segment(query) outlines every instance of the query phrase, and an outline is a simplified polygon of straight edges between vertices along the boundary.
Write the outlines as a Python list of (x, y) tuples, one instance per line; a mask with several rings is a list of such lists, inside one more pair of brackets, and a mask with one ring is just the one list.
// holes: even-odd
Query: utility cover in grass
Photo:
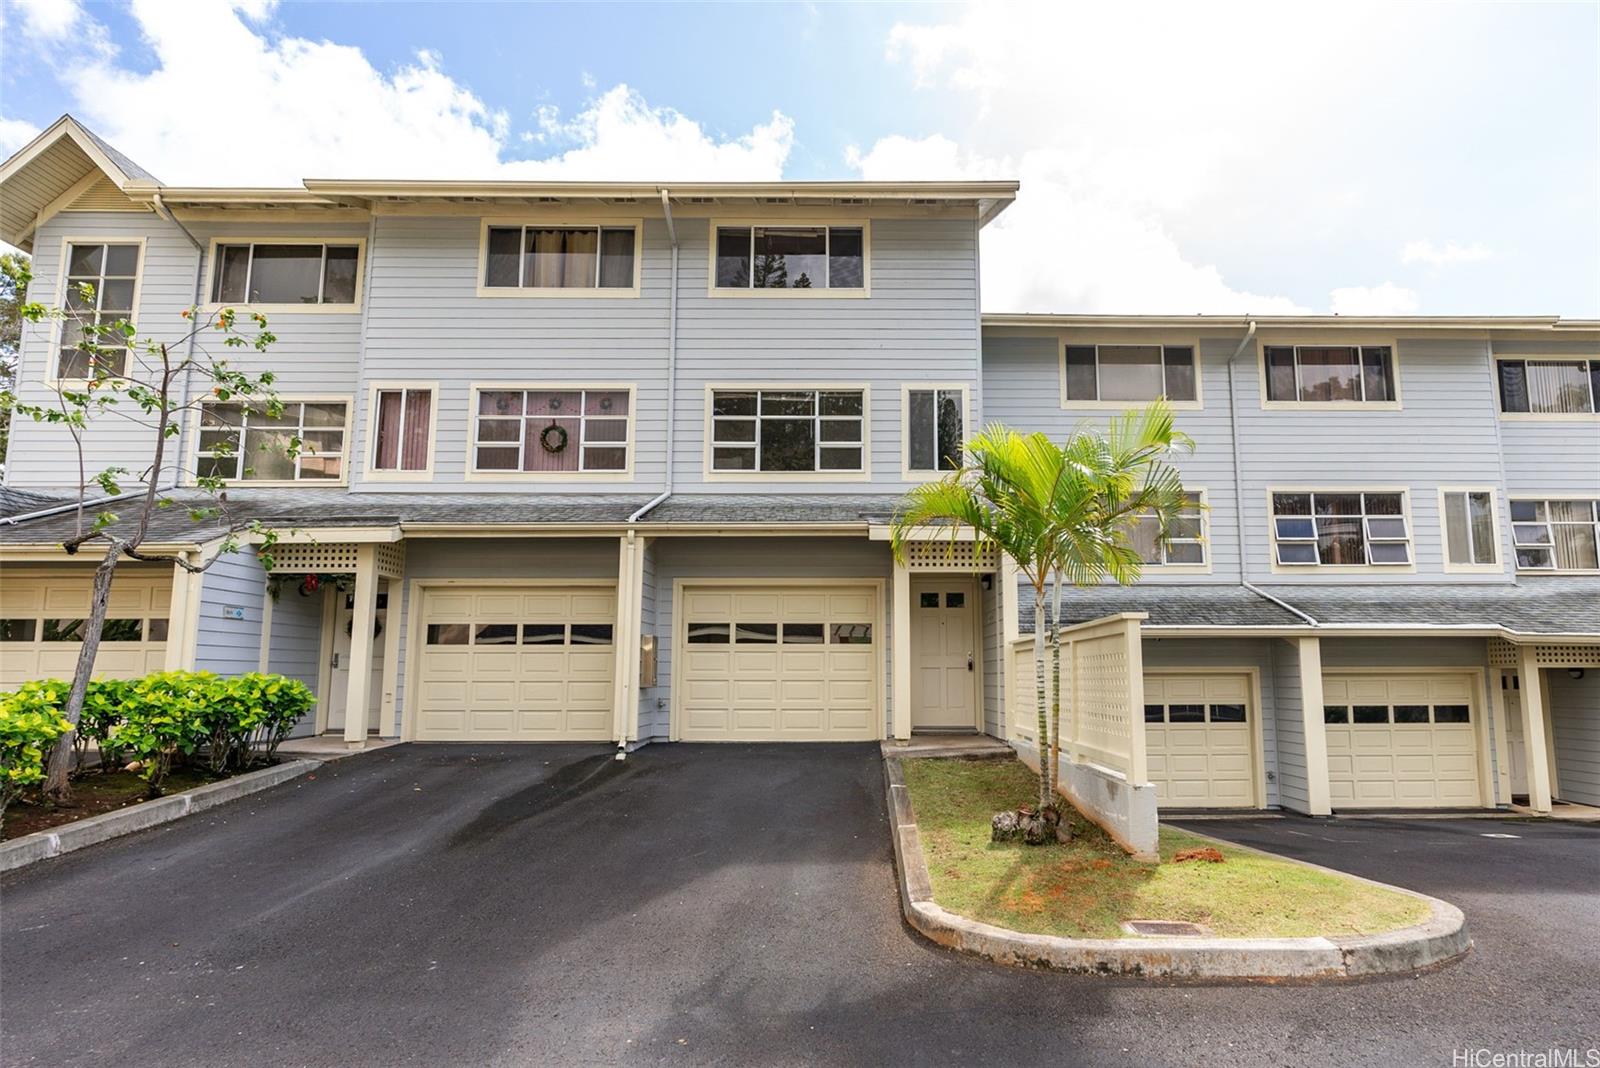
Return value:
[[(1075, 823), (1072, 843), (1038, 846), (990, 842), (991, 814), (1037, 799), (1037, 777), (1018, 761), (904, 760), (904, 770), (937, 904), (962, 916), (1024, 932), (1086, 938), (1125, 938), (1122, 922), (1128, 919), (1182, 921), (1198, 924), (1217, 937), (1297, 937), (1369, 934), (1417, 924), (1429, 918), (1427, 902), (1336, 874), (1201, 839), (1164, 826), (1160, 831), (1161, 864), (1132, 859), (1096, 826), (1067, 806), (1064, 814)], [(1221, 851), (1223, 863), (1173, 863), (1177, 851), (1213, 848)]]

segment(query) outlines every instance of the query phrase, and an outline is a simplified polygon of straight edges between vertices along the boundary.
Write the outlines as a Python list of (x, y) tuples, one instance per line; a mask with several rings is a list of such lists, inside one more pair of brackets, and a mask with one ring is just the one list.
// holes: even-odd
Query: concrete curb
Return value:
[[(1411, 891), (1364, 879), (1359, 880), (1429, 902), (1433, 914), (1425, 923), (1373, 936), (1259, 939), (1201, 938), (1076, 939), (1023, 933), (975, 921), (943, 909), (933, 899), (930, 878), (900, 760), (885, 759), (886, 786), (903, 912), (909, 924), (929, 939), (944, 946), (1001, 963), (1071, 972), (1158, 978), (1239, 979), (1341, 979), (1378, 974), (1410, 972), (1449, 961), (1466, 953), (1472, 944), (1461, 911), (1449, 903)], [(1292, 863), (1304, 863), (1272, 854), (1264, 854)]]
[(226, 802), (268, 789), (299, 777), (322, 765), (320, 760), (294, 760), (173, 795), (167, 796), (0, 843), (0, 872), (10, 871), (95, 844), (208, 810)]

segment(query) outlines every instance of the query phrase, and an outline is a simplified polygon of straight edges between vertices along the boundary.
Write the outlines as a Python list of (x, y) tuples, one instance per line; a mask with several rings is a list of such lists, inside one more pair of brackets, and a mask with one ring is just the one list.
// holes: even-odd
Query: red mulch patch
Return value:
[(1188, 861), (1200, 861), (1212, 863), (1223, 863), (1225, 859), (1224, 855), (1214, 847), (1196, 847), (1177, 851), (1173, 857), (1173, 863)]

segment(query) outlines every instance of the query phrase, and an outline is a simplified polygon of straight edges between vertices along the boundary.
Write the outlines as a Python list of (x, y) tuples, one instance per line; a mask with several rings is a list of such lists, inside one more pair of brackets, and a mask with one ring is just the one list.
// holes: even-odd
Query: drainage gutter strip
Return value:
[(1270, 938), (1154, 937), (1131, 939), (1076, 939), (1025, 933), (975, 921), (946, 910), (934, 901), (931, 883), (900, 760), (891, 758), (884, 763), (902, 908), (908, 923), (929, 939), (944, 946), (1001, 963), (1069, 972), (1161, 978), (1237, 979), (1340, 979), (1388, 973), (1408, 973), (1456, 959), (1472, 947), (1462, 912), (1450, 903), (1398, 887), (1362, 880), (1428, 902), (1432, 916), (1421, 924), (1369, 936)]

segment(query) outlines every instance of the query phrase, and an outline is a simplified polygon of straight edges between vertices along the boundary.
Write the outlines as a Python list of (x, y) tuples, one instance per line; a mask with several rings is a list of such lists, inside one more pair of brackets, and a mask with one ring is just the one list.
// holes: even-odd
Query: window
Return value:
[(1154, 512), (1140, 514), (1135, 518), (1130, 531), (1131, 541), (1135, 550), (1146, 565), (1201, 565), (1205, 564), (1201, 497), (1199, 492), (1185, 492), (1186, 504), (1176, 523), (1168, 531), (1168, 539), (1162, 540), (1159, 521)]
[(908, 472), (931, 472), (956, 470), (960, 465), (963, 450), (965, 417), (963, 391), (959, 389), (912, 389), (907, 391), (905, 435), (907, 443), (906, 468)]
[(713, 280), (716, 290), (817, 290), (824, 289), (865, 291), (865, 226), (798, 225), (794, 226), (718, 226), (715, 232)]
[(1512, 500), (1510, 506), (1517, 565), (1519, 570), (1600, 571), (1600, 500)]
[(1332, 725), (1363, 725), (1386, 726), (1395, 725), (1466, 724), (1471, 722), (1469, 706), (1457, 704), (1402, 704), (1386, 705), (1324, 706), (1324, 723)]
[(632, 290), (637, 287), (636, 265), (638, 228), (632, 224), (625, 226), (488, 226), (486, 236), (484, 288), (507, 290), (554, 290), (577, 289)]
[(216, 245), (211, 299), (213, 303), (244, 303), (254, 305), (353, 305), (357, 300), (360, 245), (354, 242), (346, 244), (324, 244), (244, 243)]
[(1493, 493), (1487, 490), (1441, 490), (1443, 524), (1445, 536), (1445, 561), (1447, 568), (1466, 568), (1491, 567), (1497, 564), (1498, 556)]
[(433, 393), (432, 388), (408, 388), (380, 389), (375, 392), (374, 402), (375, 442), (371, 470), (378, 472), (427, 472), (431, 466), (430, 436)]
[(1392, 346), (1265, 346), (1264, 351), (1266, 374), (1266, 398), (1269, 402), (1290, 403), (1393, 403), (1398, 397)]
[(768, 645), (781, 643), (787, 645), (852, 644), (871, 644), (871, 624), (863, 623), (826, 625), (822, 623), (782, 623), (741, 623), (690, 621), (686, 626), (686, 639), (689, 644), (706, 644), (727, 645), (731, 641), (743, 645)]
[[(39, 639), (48, 642), (82, 642), (87, 620), (79, 618), (8, 618), (0, 621), (0, 642), (13, 643), (32, 643)], [(109, 643), (118, 642), (165, 641), (167, 637), (167, 619), (163, 617), (149, 618), (108, 618), (103, 622), (101, 641)]]
[(723, 472), (856, 472), (864, 471), (864, 390), (717, 390), (712, 393), (712, 471)]
[(478, 393), (474, 470), (479, 473), (614, 473), (627, 471), (630, 445), (630, 392), (625, 389), (534, 389), (526, 390), (484, 390)]
[(274, 416), (262, 408), (233, 404), (203, 405), (197, 471), (201, 477), (216, 477), (234, 481), (337, 481), (343, 478), (347, 403), (284, 400), (281, 413)]
[(1394, 566), (1411, 564), (1408, 527), (1402, 492), (1274, 492), (1271, 494), (1276, 563), (1288, 566)]
[(613, 641), (613, 625), (609, 623), (475, 623), (431, 623), (426, 627), (426, 642), (430, 645), (466, 645), (504, 647), (531, 646), (546, 647), (611, 645)]
[(1066, 345), (1064, 351), (1066, 402), (1104, 403), (1145, 402), (1163, 397), (1172, 402), (1195, 402), (1197, 398), (1195, 347), (1187, 345)]
[(1144, 706), (1144, 719), (1146, 723), (1188, 724), (1221, 723), (1243, 723), (1247, 721), (1246, 706), (1239, 704), (1199, 704), (1182, 703), (1178, 704), (1148, 704)]
[[(139, 244), (88, 243), (70, 242), (66, 248), (67, 274), (63, 305), (64, 315), (58, 352), (57, 378), (63, 380), (86, 380), (98, 374), (123, 375), (127, 374), (127, 351), (121, 334), (85, 328), (106, 327), (132, 318), (140, 254)], [(86, 343), (103, 351), (92, 353), (79, 346)]]
[(1600, 360), (1505, 359), (1498, 361), (1500, 408), (1503, 413), (1542, 415), (1594, 414), (1600, 410)]

